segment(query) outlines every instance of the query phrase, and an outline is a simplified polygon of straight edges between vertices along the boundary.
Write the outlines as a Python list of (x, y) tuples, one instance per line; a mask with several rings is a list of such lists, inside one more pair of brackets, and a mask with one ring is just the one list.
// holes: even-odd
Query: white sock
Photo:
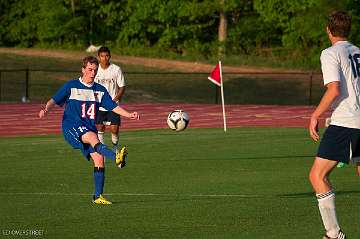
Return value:
[(114, 151), (117, 149), (119, 138), (118, 134), (116, 134), (112, 133), (111, 140), (112, 140), (113, 148)]
[(326, 232), (327, 236), (331, 237), (332, 238), (337, 238), (340, 229), (337, 218), (336, 214), (335, 199), (335, 193), (332, 191), (331, 191), (321, 194), (316, 194), (316, 195), (318, 202), (319, 209), (322, 219)]
[(104, 144), (104, 132), (100, 131), (98, 131), (98, 138), (101, 143)]

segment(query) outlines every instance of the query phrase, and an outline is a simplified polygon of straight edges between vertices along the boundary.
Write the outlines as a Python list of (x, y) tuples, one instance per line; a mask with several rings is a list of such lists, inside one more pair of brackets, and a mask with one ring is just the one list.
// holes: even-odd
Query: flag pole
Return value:
[(223, 118), (224, 132), (228, 131), (227, 130), (226, 119), (225, 109), (224, 100), (223, 83), (222, 74), (222, 70), (221, 61), (219, 61), (220, 74), (221, 86), (221, 92), (222, 104)]

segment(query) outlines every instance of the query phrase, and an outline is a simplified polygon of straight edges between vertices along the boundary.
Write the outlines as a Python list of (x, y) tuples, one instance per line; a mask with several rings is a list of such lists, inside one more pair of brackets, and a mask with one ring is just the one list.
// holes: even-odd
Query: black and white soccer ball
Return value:
[(169, 114), (167, 118), (167, 123), (170, 129), (174, 130), (175, 131), (182, 131), (186, 129), (188, 125), (190, 120), (189, 116), (185, 111), (181, 110), (175, 110), (170, 113)]

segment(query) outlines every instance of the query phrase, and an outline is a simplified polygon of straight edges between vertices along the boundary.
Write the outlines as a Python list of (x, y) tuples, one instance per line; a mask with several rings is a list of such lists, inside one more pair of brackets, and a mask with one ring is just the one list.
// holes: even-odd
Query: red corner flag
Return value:
[(219, 61), (219, 62), (213, 70), (208, 78), (209, 80), (218, 86), (221, 87), (222, 108), (223, 112), (224, 130), (225, 133), (227, 129), (226, 124), (225, 106), (224, 101), (224, 93), (222, 81), (222, 74), (221, 61)]
[(208, 78), (209, 80), (218, 86), (221, 86), (221, 79), (220, 70), (220, 66), (218, 63), (215, 68), (213, 70)]

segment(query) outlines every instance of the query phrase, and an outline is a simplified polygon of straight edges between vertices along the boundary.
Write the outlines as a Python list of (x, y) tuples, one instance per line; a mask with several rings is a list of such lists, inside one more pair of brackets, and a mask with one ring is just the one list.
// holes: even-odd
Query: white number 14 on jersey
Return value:
[(95, 119), (95, 105), (94, 103), (89, 106), (87, 110), (86, 107), (86, 103), (84, 103), (81, 105), (82, 111), (82, 118), (87, 118), (87, 117), (91, 119)]

